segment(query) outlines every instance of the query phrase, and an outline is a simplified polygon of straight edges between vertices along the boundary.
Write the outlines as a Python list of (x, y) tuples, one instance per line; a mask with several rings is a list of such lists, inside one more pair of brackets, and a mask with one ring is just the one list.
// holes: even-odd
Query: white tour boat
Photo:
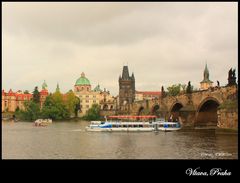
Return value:
[(181, 127), (180, 123), (174, 122), (167, 122), (157, 119), (157, 117), (152, 115), (147, 115), (149, 116), (110, 116), (107, 118), (114, 119), (116, 120), (112, 121), (113, 120), (108, 121), (106, 117), (106, 121), (91, 121), (91, 124), (85, 128), (88, 131), (172, 131), (179, 130)]

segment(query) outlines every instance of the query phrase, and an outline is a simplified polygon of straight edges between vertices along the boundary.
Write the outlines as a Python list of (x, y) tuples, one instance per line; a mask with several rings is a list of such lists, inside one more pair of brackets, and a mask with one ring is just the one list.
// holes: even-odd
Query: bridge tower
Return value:
[(121, 112), (128, 113), (130, 112), (130, 105), (134, 102), (135, 98), (135, 78), (133, 72), (131, 76), (129, 74), (128, 66), (123, 66), (122, 77), (120, 74), (119, 79), (119, 109)]

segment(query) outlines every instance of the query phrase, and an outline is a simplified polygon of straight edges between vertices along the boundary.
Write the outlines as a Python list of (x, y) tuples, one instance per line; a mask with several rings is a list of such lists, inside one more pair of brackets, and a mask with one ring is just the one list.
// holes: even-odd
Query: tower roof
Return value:
[(200, 82), (203, 83), (205, 82), (206, 83), (212, 83), (214, 82), (210, 81), (209, 76), (209, 71), (207, 65), (207, 63), (206, 63), (204, 71), (204, 77), (203, 81)]
[(82, 72), (81, 75), (81, 77), (77, 79), (76, 83), (74, 84), (77, 85), (90, 85), (90, 81), (86, 78), (84, 72)]
[(46, 90), (48, 86), (47, 85), (45, 81), (45, 79), (42, 85), (42, 89), (45, 90)]
[(56, 92), (60, 92), (59, 83), (57, 83), (57, 85)]
[(131, 79), (129, 77), (129, 73), (128, 66), (124, 66), (123, 68), (122, 75), (122, 79)]
[(131, 77), (129, 74), (128, 66), (123, 66), (122, 77), (120, 74), (119, 79), (120, 81), (121, 79), (124, 80), (135, 80), (135, 78), (133, 72)]
[(94, 89), (93, 91), (97, 92), (101, 92), (103, 90), (100, 89), (100, 85), (98, 84)]

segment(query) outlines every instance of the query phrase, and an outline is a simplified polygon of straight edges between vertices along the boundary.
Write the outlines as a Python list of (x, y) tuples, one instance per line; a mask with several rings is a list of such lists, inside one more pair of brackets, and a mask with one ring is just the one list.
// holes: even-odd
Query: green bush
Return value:
[(101, 119), (100, 112), (100, 106), (97, 104), (93, 104), (91, 108), (88, 110), (86, 114), (83, 118), (85, 120), (99, 120)]

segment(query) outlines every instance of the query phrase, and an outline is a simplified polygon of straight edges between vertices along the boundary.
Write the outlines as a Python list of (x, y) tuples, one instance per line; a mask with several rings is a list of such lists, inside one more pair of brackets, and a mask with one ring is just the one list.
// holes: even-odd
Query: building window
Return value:
[(94, 98), (96, 98), (95, 94), (93, 97)]
[(93, 103), (96, 103), (96, 100), (93, 100)]
[(87, 96), (86, 94), (86, 98), (89, 98), (88, 94)]
[(86, 105), (86, 108), (89, 108), (89, 105)]
[(86, 103), (89, 103), (89, 100), (86, 100)]

